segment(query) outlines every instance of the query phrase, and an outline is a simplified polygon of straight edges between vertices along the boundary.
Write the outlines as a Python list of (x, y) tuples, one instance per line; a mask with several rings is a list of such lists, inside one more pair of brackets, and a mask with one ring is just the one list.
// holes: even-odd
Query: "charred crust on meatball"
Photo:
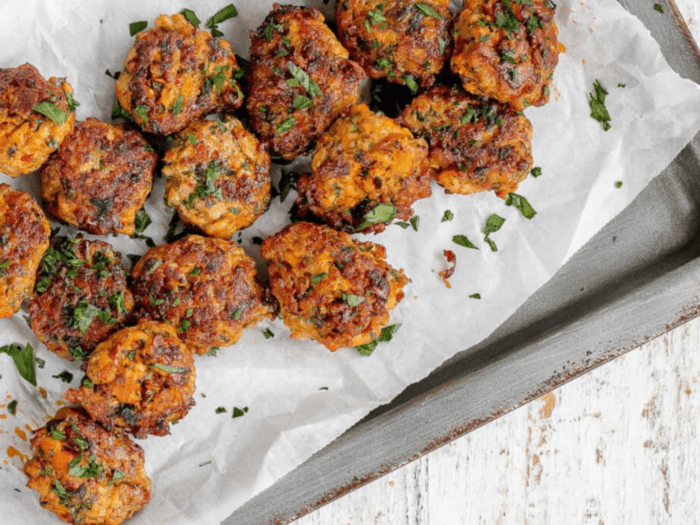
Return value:
[(241, 337), (244, 328), (253, 326), (272, 313), (263, 302), (263, 288), (255, 276), (255, 263), (235, 242), (195, 235), (189, 235), (175, 242), (150, 249), (133, 268), (131, 273), (132, 287), (136, 303), (136, 310), (139, 316), (169, 322), (178, 332), (178, 336), (195, 353), (202, 354), (219, 347), (232, 345)]
[(322, 15), (313, 8), (276, 4), (257, 30), (251, 33), (251, 61), (249, 71), (249, 90), (247, 104), (252, 129), (268, 147), (271, 153), (289, 161), (309, 150), (332, 121), (359, 98), (359, 81), (366, 76), (361, 67), (350, 59), (348, 53), (325, 23)]
[(105, 242), (58, 236), (51, 239), (51, 245), (46, 251), (36, 274), (36, 283), (34, 293), (29, 303), (28, 308), (32, 329), (37, 337), (51, 351), (68, 360), (84, 361), (98, 343), (130, 321), (130, 314), (134, 304), (132, 295), (127, 286), (127, 273), (121, 262), (121, 255)]
[(31, 441), (33, 456), (24, 465), (23, 470), (28, 478), (27, 486), (39, 493), (40, 504), (46, 509), (55, 513), (62, 520), (73, 525), (88, 524), (118, 525), (138, 511), (150, 500), (151, 482), (145, 472), (143, 450), (120, 431), (109, 432), (88, 417), (81, 409), (63, 408), (43, 427), (36, 430)]

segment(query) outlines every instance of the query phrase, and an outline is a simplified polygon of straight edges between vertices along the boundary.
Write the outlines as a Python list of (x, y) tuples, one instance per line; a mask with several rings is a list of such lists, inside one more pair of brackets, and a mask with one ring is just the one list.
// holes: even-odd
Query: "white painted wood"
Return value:
[[(699, 523), (700, 461), (700, 317), (453, 442), (293, 522), (297, 525), (439, 525), (532, 523), (558, 525), (647, 524), (671, 523), (688, 524)], [(696, 40), (700, 42), (700, 3), (696, 0), (675, 0)]]

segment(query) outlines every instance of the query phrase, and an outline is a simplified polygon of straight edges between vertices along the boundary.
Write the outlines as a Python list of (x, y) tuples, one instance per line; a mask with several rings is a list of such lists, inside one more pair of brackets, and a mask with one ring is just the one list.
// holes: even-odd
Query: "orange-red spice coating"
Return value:
[(202, 354), (214, 347), (233, 345), (240, 337), (244, 328), (257, 324), (269, 311), (263, 303), (263, 289), (255, 277), (255, 263), (234, 241), (190, 235), (178, 241), (150, 249), (132, 269), (132, 286), (139, 316), (169, 322), (178, 332), (178, 336), (195, 353)]
[(117, 98), (120, 104), (144, 130), (157, 134), (167, 135), (182, 130), (191, 122), (207, 114), (219, 111), (231, 111), (241, 106), (243, 95), (233, 75), (239, 69), (228, 42), (212, 37), (209, 32), (199, 30), (180, 13), (172, 16), (160, 15), (155, 21), (155, 27), (136, 34), (134, 44), (127, 54), (122, 72), (115, 86)]
[(96, 346), (128, 321), (134, 302), (126, 283), (127, 273), (121, 262), (121, 254), (115, 253), (108, 243), (101, 241), (90, 241), (78, 238), (54, 237), (37, 273), (36, 289), (30, 300), (28, 307), (32, 330), (36, 336), (49, 350), (66, 359), (80, 361), (86, 359)]
[(430, 146), (429, 161), (431, 176), (450, 193), (468, 194), (483, 191), (493, 190), (501, 199), (516, 190), (520, 181), (526, 177), (532, 166), (531, 143), (532, 127), (528, 119), (507, 106), (466, 94), (462, 89), (437, 86), (415, 98), (404, 110), (398, 120), (417, 136), (425, 139)]
[(339, 39), (349, 51), (353, 60), (357, 61), (372, 78), (386, 78), (392, 83), (406, 84), (406, 75), (410, 75), (417, 86), (430, 87), (445, 63), (450, 57), (452, 49), (452, 38), (451, 33), (453, 16), (449, 9), (449, 0), (338, 0), (336, 7), (336, 18)]
[(251, 58), (247, 107), (251, 120), (251, 127), (268, 147), (271, 153), (290, 160), (307, 151), (337, 116), (358, 100), (360, 92), (359, 81), (366, 76), (361, 67), (349, 59), (349, 54), (324, 22), (324, 17), (315, 9), (297, 6), (281, 6), (276, 3), (257, 31), (251, 33)]
[(276, 234), (264, 240), (261, 247), (261, 255), (269, 261), (270, 289), (279, 302), (281, 315), (293, 338), (311, 338), (326, 346), (329, 350), (366, 344), (378, 338), (382, 328), (389, 322), (389, 313), (403, 297), (402, 288), (408, 281), (402, 270), (393, 269), (385, 260), (385, 248), (375, 243), (353, 241), (349, 234), (320, 225), (299, 222), (288, 226)]
[(364, 216), (379, 204), (395, 206), (397, 218), (407, 220), (413, 215), (412, 205), (416, 200), (431, 196), (430, 179), (425, 161), (428, 153), (428, 146), (424, 140), (414, 138), (410, 131), (384, 115), (374, 115), (365, 103), (355, 105), (345, 116), (338, 119), (318, 142), (311, 164), (312, 172), (302, 175), (297, 182), (297, 217), (304, 219), (318, 219), (336, 229), (350, 232), (361, 231), (365, 233), (383, 231), (387, 225), (384, 221), (358, 228), (366, 223)]
[(229, 118), (223, 121), (199, 121), (192, 124), (178, 135), (173, 148), (165, 155), (163, 173), (166, 178), (165, 203), (176, 210), (183, 223), (198, 228), (207, 235), (228, 239), (237, 231), (250, 226), (268, 207), (270, 200), (270, 156), (255, 136), (248, 132), (236, 118)]
[(93, 118), (76, 124), (74, 131), (64, 141), (58, 151), (41, 169), (41, 195), (47, 211), (62, 221), (95, 235), (121, 234), (132, 235), (135, 230), (134, 222), (136, 214), (143, 205), (152, 187), (153, 172), (158, 161), (158, 156), (138, 132), (123, 125), (116, 127)]
[[(64, 79), (51, 77), (47, 82), (33, 65), (27, 63), (14, 69), (0, 69), (0, 172), (15, 177), (35, 171), (45, 162), (51, 153), (57, 149), (65, 137), (74, 129), (75, 114), (70, 110), (66, 93), (72, 93), (72, 87)], [(65, 120), (59, 123), (33, 109), (43, 103), (51, 104), (58, 109), (57, 120)]]
[(455, 23), (454, 31), (455, 47), (451, 62), (451, 70), (460, 76), (465, 90), (476, 95), (485, 96), (510, 105), (518, 111), (530, 105), (541, 106), (549, 100), (549, 87), (558, 59), (558, 54), (565, 49), (557, 40), (558, 29), (554, 21), (554, 6), (550, 0), (533, 0), (526, 2), (511, 0), (464, 0), (463, 9)]
[(63, 395), (68, 401), (81, 404), (92, 418), (109, 430), (119, 427), (139, 438), (146, 438), (149, 434), (164, 436), (170, 433), (169, 424), (178, 422), (195, 403), (193, 397), (195, 389), (195, 366), (191, 352), (178, 338), (176, 330), (167, 323), (145, 320), (137, 326), (125, 328), (115, 333), (97, 346), (87, 362), (86, 374), (93, 386), (82, 385), (78, 390), (70, 389)]
[(26, 462), (23, 469), (28, 478), (27, 486), (38, 492), (41, 506), (54, 513), (65, 522), (75, 525), (117, 525), (129, 518), (150, 500), (151, 482), (145, 472), (143, 450), (120, 431), (109, 432), (90, 419), (80, 410), (63, 408), (43, 427), (36, 430), (31, 442), (33, 457)]
[(30, 297), (33, 290), (37, 268), (45, 251), (49, 245), (50, 226), (41, 208), (29, 194), (12, 188), (6, 184), (0, 184), (0, 318), (8, 318), (21, 308), (22, 302)]

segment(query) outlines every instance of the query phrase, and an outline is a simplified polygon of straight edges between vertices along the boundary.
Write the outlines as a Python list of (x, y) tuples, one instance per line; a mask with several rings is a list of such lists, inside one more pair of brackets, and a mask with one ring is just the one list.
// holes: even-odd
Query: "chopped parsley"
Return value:
[(148, 106), (144, 105), (139, 105), (134, 108), (134, 111), (138, 117), (142, 120), (146, 122), (148, 122)]
[(436, 12), (433, 8), (426, 4), (420, 3), (416, 3), (416, 7), (419, 11), (425, 15), (443, 21), (444, 17)]
[(82, 455), (79, 455), (68, 463), (68, 474), (81, 478), (93, 478), (98, 476), (101, 471), (101, 466), (96, 461), (96, 455), (90, 455), (88, 465), (81, 464), (82, 459)]
[(498, 231), (501, 227), (505, 221), (505, 219), (493, 213), (487, 220), (486, 224), (482, 232), (485, 234), (484, 241), (488, 243), (493, 252), (499, 251), (494, 241), (489, 238), (490, 234)]
[(391, 340), (394, 334), (401, 326), (400, 322), (399, 324), (390, 325), (383, 328), (382, 329), (378, 338), (370, 342), (363, 345), (355, 346), (356, 350), (361, 354), (359, 355), (367, 356), (371, 355), (377, 346), (379, 342), (387, 342)]
[(236, 418), (241, 417), (246, 413), (248, 412), (248, 407), (244, 407), (243, 409), (239, 409), (239, 408), (234, 406), (233, 409), (232, 414), (232, 418)]
[(297, 121), (291, 116), (286, 119), (277, 125), (275, 129), (276, 133), (283, 133), (289, 130), (296, 125)]
[(156, 368), (164, 372), (171, 374), (184, 374), (190, 372), (190, 368), (180, 367), (167, 365), (156, 363), (148, 366)]
[(274, 333), (269, 329), (265, 329), (263, 333), (264, 337), (267, 339), (272, 338), (274, 337)]
[(479, 249), (479, 248), (469, 241), (469, 239), (464, 235), (458, 234), (460, 235), (457, 235), (453, 236), (452, 241), (457, 244), (466, 248)]
[(396, 216), (396, 208), (391, 205), (380, 203), (373, 209), (368, 212), (364, 215), (364, 222), (360, 224), (357, 228), (358, 231), (362, 230), (374, 224), (391, 221)]
[(525, 218), (532, 219), (537, 213), (528, 202), (525, 197), (514, 193), (509, 193), (505, 203), (508, 206), (515, 206)]
[(229, 4), (220, 10), (207, 20), (205, 26), (210, 29), (213, 37), (223, 36), (222, 32), (218, 30), (218, 24), (235, 17), (238, 15), (237, 9), (233, 4)]
[(405, 74), (403, 78), (404, 78), (405, 85), (410, 89), (411, 93), (415, 95), (418, 91), (419, 87), (418, 84), (413, 76), (409, 74)]
[(183, 104), (183, 100), (184, 100), (183, 94), (180, 94), (172, 106), (171, 109), (173, 116), (176, 116), (181, 112)]
[(83, 336), (86, 334), (94, 318), (100, 315), (102, 311), (93, 305), (84, 300), (81, 301), (74, 307), (67, 324), (69, 328), (79, 330)]
[(224, 413), (228, 411), (227, 410), (225, 407), (220, 406), (215, 409), (215, 413), (218, 414)]
[(352, 294), (348, 294), (344, 292), (341, 295), (341, 299), (349, 306), (352, 308), (356, 307), (360, 304), (365, 301), (365, 297), (357, 295)]
[(603, 130), (606, 131), (611, 128), (610, 122), (611, 118), (605, 105), (605, 98), (608, 93), (602, 86), (598, 80), (595, 80), (593, 85), (594, 89), (594, 93), (589, 93), (589, 104), (591, 111), (590, 116), (595, 120), (601, 123)]
[(453, 220), (454, 216), (453, 212), (450, 211), (452, 210), (445, 210), (445, 211), (441, 220), (441, 222), (447, 222)]
[(477, 299), (481, 299), (481, 297), (479, 293), (475, 293), (471, 295), (470, 294), (469, 298)]
[(295, 87), (296, 85), (300, 85), (312, 96), (323, 96), (321, 89), (315, 81), (309, 77), (308, 73), (296, 65), (291, 61), (287, 61), (287, 70), (292, 74), (293, 78), (286, 81), (290, 87)]
[(443, 55), (446, 44), (445, 40), (444, 40), (439, 36), (438, 35), (437, 40), (439, 53)]
[(129, 28), (130, 36), (133, 36), (132, 37), (143, 30), (148, 26), (148, 22), (146, 21), (136, 21), (138, 22), (133, 22), (129, 24)]
[(81, 105), (80, 104), (73, 96), (71, 92), (64, 91), (64, 93), (66, 97), (69, 109), (71, 112), (75, 112), (76, 108)]
[(59, 125), (65, 123), (68, 117), (68, 113), (51, 102), (47, 101), (43, 101), (37, 105), (32, 107), (32, 110), (37, 112), (51, 119), (55, 123)]
[(530, 173), (532, 176), (532, 177), (536, 178), (542, 175), (542, 171), (541, 167), (533, 167), (533, 168)]
[(236, 308), (231, 314), (231, 318), (235, 320), (237, 320), (241, 318), (242, 313), (242, 309), (239, 307), (240, 308)]
[(622, 181), (616, 181), (614, 185), (616, 189), (617, 188), (621, 188), (623, 184)]
[(135, 228), (136, 233), (142, 233), (152, 222), (150, 217), (143, 207), (136, 213), (134, 222)]
[(296, 95), (293, 102), (292, 107), (295, 109), (303, 109), (314, 106), (312, 102), (308, 97), (301, 95)]
[(663, 6), (660, 4), (656, 3), (655, 5), (654, 3), (653, 9), (658, 12), (663, 14), (664, 12)]
[(23, 347), (17, 344), (3, 345), (5, 346), (0, 347), (0, 353), (6, 353), (11, 357), (20, 376), (34, 386), (37, 386), (35, 368), (35, 360), (32, 346), (28, 343)]
[(271, 42), (272, 38), (272, 31), (275, 30), (282, 32), (284, 28), (282, 24), (269, 23), (266, 27), (264, 31), (264, 36), (267, 41), (267, 42)]
[(9, 403), (8, 402), (7, 408), (8, 412), (12, 415), (16, 415), (16, 411), (18, 402), (17, 400), (14, 400)]
[(189, 9), (186, 8), (179, 12), (185, 17), (186, 21), (187, 19), (193, 26), (197, 27), (201, 22), (196, 15), (195, 12)]
[(366, 16), (367, 20), (371, 26), (379, 25), (387, 21), (386, 17), (380, 11), (370, 10)]
[(316, 274), (313, 276), (311, 281), (313, 285), (317, 284), (329, 275), (326, 271), (322, 273)]
[(73, 379), (73, 374), (65, 370), (60, 373), (56, 375), (52, 375), (53, 379), (54, 378), (62, 379), (60, 380), (65, 383), (70, 383)]
[(199, 197), (200, 199), (204, 199), (211, 197), (218, 199), (222, 199), (223, 197), (221, 188), (215, 185), (215, 181), (221, 176), (222, 172), (221, 166), (215, 162), (210, 162), (205, 173), (205, 179), (203, 183), (196, 187), (195, 192), (191, 193), (189, 197), (188, 204), (191, 209), (193, 207), (194, 197)]
[(58, 430), (54, 429), (55, 430), (51, 430), (51, 435), (53, 439), (58, 440), (66, 440), (66, 437), (64, 433)]

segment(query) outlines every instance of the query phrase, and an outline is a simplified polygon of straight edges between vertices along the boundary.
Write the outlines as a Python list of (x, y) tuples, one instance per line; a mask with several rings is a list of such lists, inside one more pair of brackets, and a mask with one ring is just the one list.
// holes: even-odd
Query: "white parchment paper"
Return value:
[[(386, 245), (390, 262), (412, 278), (403, 301), (392, 313), (392, 323), (403, 323), (390, 344), (380, 344), (371, 357), (363, 357), (351, 348), (332, 353), (314, 342), (291, 340), (281, 320), (264, 323), (248, 331), (235, 346), (222, 349), (218, 357), (197, 358), (197, 406), (166, 437), (141, 440), (153, 486), (152, 502), (131, 520), (132, 524), (215, 524), (335, 438), (373, 408), (389, 400), (457, 352), (482, 340), (509, 316), (601, 227), (618, 214), (676, 155), (700, 128), (700, 88), (672, 72), (645, 27), (614, 0), (560, 0), (557, 11), (560, 39), (567, 47), (555, 75), (552, 101), (546, 106), (525, 111), (534, 124), (533, 154), (543, 176), (525, 180), (519, 190), (539, 213), (530, 221), (492, 194), (449, 196), (436, 186), (432, 197), (414, 205), (420, 220), (419, 232), (394, 226), (372, 240)], [(203, 21), (229, 2), (115, 1), (52, 2), (48, 0), (0, 1), (0, 68), (32, 62), (44, 76), (66, 76), (81, 104), (76, 113), (80, 120), (92, 115), (109, 121), (115, 82), (103, 72), (121, 70), (123, 59), (133, 40), (128, 33), (128, 23), (147, 19), (151, 28), (156, 15), (192, 8)], [(3, 523), (61, 523), (39, 506), (36, 494), (26, 488), (19, 454), (29, 455), (28, 434), (54, 414), (67, 385), (52, 376), (65, 369), (74, 373), (73, 387), (82, 377), (78, 367), (50, 354), (35, 338), (23, 319), (26, 309), (8, 320), (0, 320), (0, 344), (30, 342), (47, 366), (37, 371), (39, 389), (20, 379), (9, 356), (0, 354), (0, 498)], [(249, 31), (257, 27), (271, 7), (272, 0), (236, 0), (240, 16), (219, 26), (238, 54), (248, 57)], [(252, 237), (272, 235), (285, 224), (294, 193), (282, 205), (276, 198), (271, 210), (249, 229), (236, 236), (251, 256), (260, 258)], [(589, 116), (588, 95), (596, 78), (609, 92), (606, 103), (612, 118), (612, 129), (606, 132)], [(171, 213), (162, 204), (163, 184), (160, 178), (146, 206), (155, 223), (144, 232), (160, 242)], [(491, 236), (500, 249), (491, 253), (480, 232), (492, 212), (507, 218), (501, 230)], [(457, 268), (448, 290), (437, 273), (445, 268), (444, 248), (457, 253)], [(146, 252), (144, 242), (120, 236), (107, 239), (124, 254)], [(0, 173), (0, 180), (39, 197), (36, 174), (14, 180)], [(466, 249), (451, 243), (452, 235), (464, 234), (481, 249)], [(308, 1), (332, 20), (334, 5)], [(233, 406), (250, 408), (243, 417), (231, 418)], [(19, 403), (14, 417), (5, 407), (12, 398)], [(443, 212), (450, 209), (455, 220), (441, 223)], [(262, 336), (267, 327), (276, 335), (272, 339)], [(224, 415), (214, 413), (219, 405), (228, 409)], [(274, 168), (273, 183), (279, 182), (279, 168)], [(478, 292), (480, 300), (468, 298)]]

